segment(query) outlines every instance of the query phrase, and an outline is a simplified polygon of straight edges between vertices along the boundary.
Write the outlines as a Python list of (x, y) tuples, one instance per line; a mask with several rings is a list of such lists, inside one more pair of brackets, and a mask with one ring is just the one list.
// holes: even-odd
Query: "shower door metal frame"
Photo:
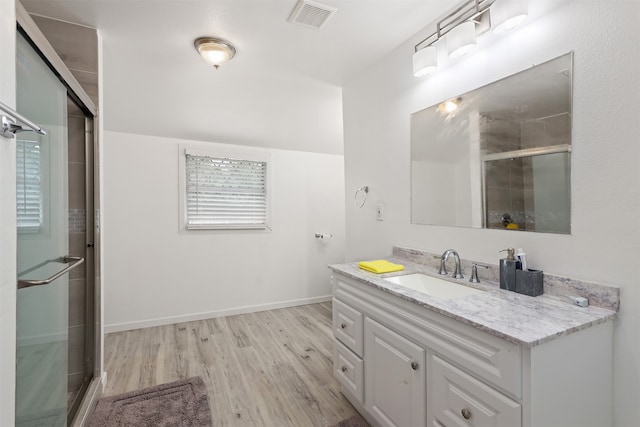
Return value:
[(87, 388), (73, 420), (68, 420), (68, 425), (81, 426), (85, 424), (88, 415), (103, 391), (102, 376), (102, 345), (101, 302), (100, 225), (99, 221), (100, 217), (99, 141), (98, 134), (95, 130), (99, 128), (97, 108), (89, 96), (64, 63), (20, 2), (16, 2), (16, 18), (17, 30), (22, 33), (67, 89), (67, 94), (85, 113), (86, 185), (86, 198), (87, 204), (86, 215), (87, 245), (86, 252), (87, 267), (87, 286), (92, 285), (92, 289), (87, 289), (93, 304), (87, 304), (87, 318), (93, 319), (93, 329), (88, 324), (86, 337), (93, 337), (93, 342), (86, 341), (85, 346), (90, 346), (85, 353), (93, 357), (93, 377)]

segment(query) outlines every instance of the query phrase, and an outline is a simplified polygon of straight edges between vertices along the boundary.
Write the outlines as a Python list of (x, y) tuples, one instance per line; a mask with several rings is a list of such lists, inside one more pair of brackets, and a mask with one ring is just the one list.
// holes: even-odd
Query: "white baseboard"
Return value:
[(109, 324), (104, 326), (104, 333), (110, 333), (173, 324), (236, 315), (270, 310), (317, 303), (330, 301), (332, 297), (331, 295), (316, 297), (306, 298), (252, 306), (247, 306), (221, 310), (217, 311), (196, 313), (158, 318), (138, 321)]

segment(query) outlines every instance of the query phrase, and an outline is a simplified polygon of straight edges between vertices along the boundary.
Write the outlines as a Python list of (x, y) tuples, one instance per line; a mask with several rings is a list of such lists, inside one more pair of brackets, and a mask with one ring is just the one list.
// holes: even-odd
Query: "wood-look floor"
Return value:
[(339, 385), (332, 375), (332, 356), (333, 352), (331, 302), (303, 306), (109, 334), (105, 338), (105, 368), (109, 376), (104, 395), (113, 395), (193, 376), (202, 376), (208, 388), (212, 417), (214, 426), (329, 426), (357, 413), (339, 391)]

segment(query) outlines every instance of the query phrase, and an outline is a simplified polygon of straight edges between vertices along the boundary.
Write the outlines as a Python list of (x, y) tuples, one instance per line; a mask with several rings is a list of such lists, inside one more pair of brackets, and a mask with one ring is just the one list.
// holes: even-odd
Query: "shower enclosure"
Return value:
[(81, 419), (98, 391), (100, 345), (98, 228), (94, 222), (98, 216), (95, 174), (97, 140), (94, 135), (95, 106), (55, 53), (33, 21), (22, 11), (18, 16), (18, 31), (16, 45), (16, 108), (18, 113), (41, 126), (46, 134), (20, 131), (16, 133), (17, 185), (17, 257), (18, 261), (16, 387), (16, 426), (65, 426)]

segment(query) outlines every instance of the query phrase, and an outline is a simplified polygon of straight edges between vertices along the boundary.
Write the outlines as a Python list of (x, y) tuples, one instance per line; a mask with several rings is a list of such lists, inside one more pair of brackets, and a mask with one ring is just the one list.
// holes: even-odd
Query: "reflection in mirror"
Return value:
[(411, 165), (412, 223), (438, 225), (529, 231), (570, 234), (570, 186), (572, 52), (483, 87), (412, 114), (411, 121)]

